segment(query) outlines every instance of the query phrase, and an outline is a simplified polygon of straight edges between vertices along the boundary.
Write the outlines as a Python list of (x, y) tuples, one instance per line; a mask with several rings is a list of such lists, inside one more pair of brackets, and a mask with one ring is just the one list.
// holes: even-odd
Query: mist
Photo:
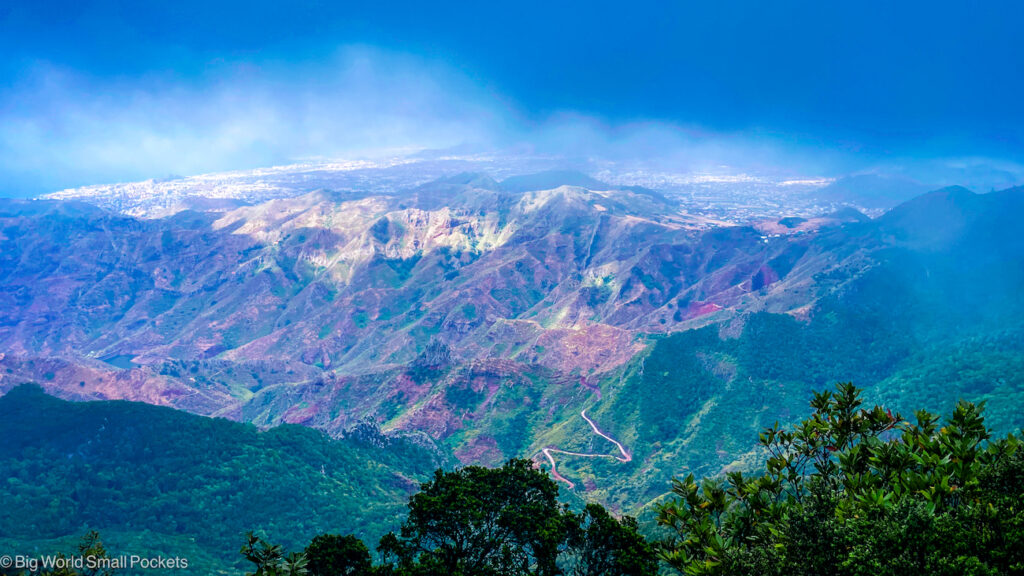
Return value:
[(201, 74), (185, 77), (158, 71), (115, 77), (95, 77), (46, 62), (34, 62), (13, 86), (0, 93), (0, 195), (31, 196), (70, 187), (261, 167), (321, 159), (369, 159), (402, 155), (428, 150), (457, 150), (463, 153), (547, 155), (600, 166), (678, 172), (758, 173), (790, 177), (836, 177), (851, 173), (880, 172), (940, 184), (965, 184), (984, 189), (1021, 183), (1024, 170), (1018, 163), (981, 156), (905, 155), (864, 150), (857, 143), (827, 135), (793, 134), (754, 125), (729, 131), (644, 117), (610, 120), (588, 110), (533, 111), (475, 77), (441, 60), (361, 45), (339, 48), (328, 57), (306, 62), (243, 59), (210, 61)]
[(357, 47), (340, 51), (326, 62), (310, 66), (279, 63), (215, 63), (199, 79), (179, 80), (172, 75), (156, 74), (114, 80), (93, 78), (42, 63), (18, 85), (3, 95), (0, 107), (0, 173), (4, 174), (3, 191), (30, 194), (84, 184), (251, 168), (321, 157), (372, 157), (425, 149), (479, 144), (486, 136), (503, 132), (505, 119), (487, 96), (469, 82), (441, 67), (406, 56)]

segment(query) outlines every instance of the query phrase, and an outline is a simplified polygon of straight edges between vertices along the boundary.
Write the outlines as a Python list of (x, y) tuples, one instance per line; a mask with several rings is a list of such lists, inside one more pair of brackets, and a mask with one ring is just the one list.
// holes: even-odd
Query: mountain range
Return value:
[(132, 399), (264, 426), (301, 423), (340, 437), (360, 422), (375, 421), (385, 432), (411, 434), (463, 463), (496, 464), (509, 457), (530, 457), (555, 472), (565, 488), (624, 512), (639, 513), (668, 490), (670, 478), (689, 471), (710, 475), (751, 465), (759, 428), (803, 416), (808, 391), (850, 380), (895, 410), (921, 405), (942, 411), (958, 398), (995, 399), (988, 415), (998, 431), (1024, 426), (1017, 407), (1024, 398), (1024, 316), (1019, 295), (1024, 285), (1024, 243), (1017, 229), (1024, 212), (1024, 189), (978, 194), (958, 187), (918, 195), (872, 219), (852, 208), (814, 215), (749, 220), (739, 226), (687, 209), (671, 196), (641, 187), (607, 184), (580, 173), (554, 171), (496, 179), (486, 173), (459, 173), (393, 190), (321, 190), (242, 205), (195, 203), (168, 216), (141, 218), (98, 206), (91, 198), (0, 202), (0, 392), (34, 381), (62, 399)]

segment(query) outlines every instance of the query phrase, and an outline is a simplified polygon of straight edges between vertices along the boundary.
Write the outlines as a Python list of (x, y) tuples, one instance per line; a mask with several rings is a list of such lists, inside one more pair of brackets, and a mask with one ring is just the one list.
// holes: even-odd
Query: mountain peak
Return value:
[(896, 238), (913, 244), (939, 246), (945, 245), (961, 235), (962, 230), (976, 220), (985, 207), (981, 196), (961, 186), (950, 186), (920, 195), (897, 206), (879, 218), (878, 223), (883, 231), (893, 234)]
[(453, 175), (442, 177), (417, 187), (417, 190), (441, 187), (468, 187), (492, 190), (496, 190), (499, 185), (492, 177), (486, 174), (478, 172), (461, 172)]
[(612, 187), (581, 172), (571, 170), (549, 170), (536, 173), (509, 177), (500, 183), (501, 189), (508, 192), (525, 192), (552, 189), (562, 186), (573, 186), (595, 190), (608, 189)]
[(930, 213), (936, 211), (947, 211), (953, 209), (961, 211), (980, 196), (979, 195), (962, 186), (949, 186), (919, 195), (892, 208), (881, 220), (905, 217), (912, 213)]

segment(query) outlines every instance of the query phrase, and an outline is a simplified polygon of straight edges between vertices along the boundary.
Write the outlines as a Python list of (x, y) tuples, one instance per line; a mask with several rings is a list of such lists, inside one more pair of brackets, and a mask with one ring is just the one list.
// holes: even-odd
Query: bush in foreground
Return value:
[(681, 573), (695, 575), (787, 575), (1024, 574), (1024, 453), (1012, 435), (991, 442), (982, 417), (982, 407), (962, 401), (941, 425), (937, 416), (920, 410), (912, 423), (879, 407), (861, 409), (861, 391), (849, 384), (839, 384), (834, 392), (816, 393), (811, 403), (814, 415), (787, 431), (776, 426), (763, 432), (759, 440), (767, 455), (763, 473), (749, 477), (735, 471), (722, 479), (695, 480), (692, 475), (673, 482), (673, 498), (659, 508), (659, 523), (673, 533), (661, 546), (663, 561)]

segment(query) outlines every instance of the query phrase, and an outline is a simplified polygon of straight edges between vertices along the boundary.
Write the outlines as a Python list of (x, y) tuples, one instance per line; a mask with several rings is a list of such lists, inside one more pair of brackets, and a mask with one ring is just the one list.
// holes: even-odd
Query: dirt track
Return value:
[(579, 415), (589, 424), (595, 434), (615, 444), (621, 455), (571, 452), (551, 447), (540, 450), (546, 457), (551, 465), (551, 471), (552, 477), (559, 481), (564, 482), (571, 489), (575, 488), (575, 483), (562, 476), (557, 470), (557, 466), (554, 458), (552, 454), (557, 453), (572, 456), (592, 458), (612, 458), (621, 462), (630, 462), (632, 457), (623, 445), (600, 430), (597, 426), (586, 414), (584, 408)]

